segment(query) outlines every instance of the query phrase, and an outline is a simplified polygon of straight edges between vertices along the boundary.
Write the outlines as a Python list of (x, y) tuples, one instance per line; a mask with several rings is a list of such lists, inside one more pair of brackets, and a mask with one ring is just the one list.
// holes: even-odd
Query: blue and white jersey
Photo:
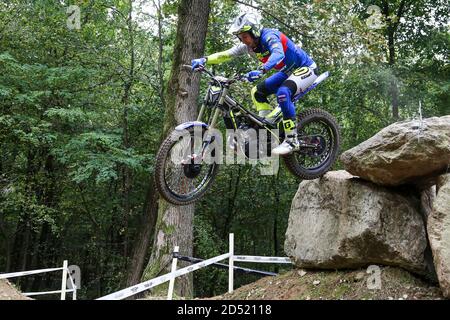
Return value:
[(275, 29), (264, 28), (262, 29), (259, 43), (257, 47), (253, 49), (248, 47), (244, 44), (240, 44), (226, 51), (232, 57), (240, 56), (247, 53), (259, 59), (264, 65), (265, 72), (274, 68), (277, 70), (304, 67), (311, 67), (314, 63), (307, 53), (281, 32)]

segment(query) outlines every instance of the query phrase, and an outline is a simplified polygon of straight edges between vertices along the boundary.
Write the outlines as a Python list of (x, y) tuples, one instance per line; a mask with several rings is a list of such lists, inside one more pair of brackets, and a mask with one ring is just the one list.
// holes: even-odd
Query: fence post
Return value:
[[(170, 279), (168, 292), (167, 299), (168, 300), (172, 300), (173, 296), (174, 286), (175, 281), (175, 277), (174, 277)], [(171, 274), (172, 274), (176, 271), (177, 267), (177, 258), (173, 257), (172, 263)], [(175, 246), (174, 251), (174, 253), (178, 253), (179, 251), (179, 246)]]
[(68, 265), (68, 261), (66, 260), (64, 260), (63, 265), (62, 282), (61, 296), (61, 300), (65, 300), (66, 294), (67, 277)]
[(77, 293), (77, 288), (75, 284), (73, 290), (74, 290), (73, 293), (73, 300), (77, 300), (77, 295), (76, 291)]
[(234, 287), (233, 283), (234, 279), (234, 235), (235, 234), (231, 233), (229, 235), (229, 251), (230, 255), (229, 262), (229, 285), (228, 292), (231, 293), (233, 292), (233, 287)]

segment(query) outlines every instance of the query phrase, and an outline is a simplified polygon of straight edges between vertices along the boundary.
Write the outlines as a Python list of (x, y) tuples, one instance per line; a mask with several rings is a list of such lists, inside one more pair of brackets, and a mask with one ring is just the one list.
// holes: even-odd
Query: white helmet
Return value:
[(259, 38), (261, 34), (262, 26), (260, 23), (260, 18), (256, 14), (252, 13), (245, 13), (239, 15), (234, 21), (228, 32), (229, 33), (235, 35), (245, 32), (251, 32), (255, 38)]

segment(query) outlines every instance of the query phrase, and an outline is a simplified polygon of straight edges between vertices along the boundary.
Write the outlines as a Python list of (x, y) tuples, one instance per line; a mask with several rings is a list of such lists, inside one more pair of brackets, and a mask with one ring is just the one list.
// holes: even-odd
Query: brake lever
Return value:
[(205, 66), (201, 65), (197, 67), (194, 70), (191, 65), (183, 64), (182, 67), (183, 68), (187, 70), (187, 71), (198, 72), (203, 72), (205, 70)]
[(194, 72), (201, 72), (205, 71), (205, 66), (201, 65), (198, 66), (198, 67), (194, 69)]
[(249, 82), (248, 79), (243, 75), (239, 74), (233, 77), (233, 79), (237, 81), (248, 82)]

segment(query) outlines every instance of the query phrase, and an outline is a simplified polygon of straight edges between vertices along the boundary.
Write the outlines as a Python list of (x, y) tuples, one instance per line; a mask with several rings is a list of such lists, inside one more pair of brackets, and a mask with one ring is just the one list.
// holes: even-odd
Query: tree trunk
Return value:
[[(31, 225), (30, 214), (27, 207), (24, 206), (19, 218), (14, 235), (12, 255), (12, 263), (10, 266), (11, 270), (7, 270), (7, 272), (16, 271), (24, 271), (26, 264), (29, 239), (31, 231)], [(36, 151), (29, 149), (27, 156), (27, 166), (25, 179), (28, 193), (33, 193), (34, 177), (37, 171), (37, 167), (35, 163), (36, 155)], [(16, 280), (19, 284), (20, 279)]]
[[(128, 75), (124, 84), (124, 89), (122, 98), (123, 110), (123, 147), (126, 149), (130, 148), (129, 126), (128, 119), (128, 113), (135, 77), (135, 57), (134, 34), (132, 14), (133, 14), (133, 5), (131, 0), (129, 0), (129, 9), (127, 22), (128, 34), (129, 35), (130, 65), (128, 71)], [(131, 172), (127, 165), (123, 165), (122, 172), (122, 200), (123, 198), (122, 209), (123, 213), (122, 216), (122, 225), (124, 230), (123, 237), (123, 256), (128, 257), (128, 224), (131, 213), (131, 201), (130, 201), (132, 181)]]
[(390, 86), (391, 99), (392, 111), (392, 116), (394, 121), (399, 121), (399, 103), (398, 99), (399, 95), (399, 90), (396, 76), (395, 75), (395, 65), (396, 61), (395, 52), (395, 42), (394, 35), (395, 31), (393, 27), (389, 25), (388, 30), (388, 37), (389, 59), (389, 64), (391, 68), (392, 72), (392, 78)]
[(0, 238), (1, 236), (4, 242), (5, 252), (5, 259), (6, 261), (4, 269), (0, 269), (0, 272), (8, 272), (11, 270), (12, 256), (12, 237), (7, 230), (6, 223), (5, 225), (4, 219), (4, 215), (0, 213)]
[[(279, 246), (278, 239), (278, 221), (280, 204), (281, 200), (280, 198), (279, 181), (280, 173), (277, 174), (277, 175), (273, 177), (273, 181), (275, 200), (274, 208), (273, 213), (274, 213), (273, 220), (273, 227), (272, 231), (273, 235), (273, 256), (278, 256), (278, 250)], [(275, 264), (274, 268), (274, 272), (278, 273), (279, 271), (279, 265)]]
[(159, 86), (160, 86), (159, 90), (159, 94), (161, 101), (161, 103), (164, 110), (166, 107), (166, 103), (164, 94), (165, 90), (164, 75), (164, 66), (163, 47), (164, 45), (162, 35), (162, 13), (160, 0), (158, 0), (158, 5), (157, 5), (153, 2), (155, 6), (157, 8), (158, 30), (158, 40), (159, 44), (158, 47), (159, 53), (158, 64), (158, 68)]
[[(398, 83), (395, 72), (396, 56), (395, 45), (396, 47), (395, 36), (396, 32), (400, 23), (400, 20), (408, 9), (410, 7), (411, 3), (402, 0), (399, 5), (397, 11), (394, 16), (396, 16), (394, 21), (388, 21), (387, 34), (388, 45), (389, 59), (389, 65), (392, 71), (393, 75), (390, 85), (390, 90), (392, 110), (392, 116), (394, 121), (399, 121), (399, 90)], [(389, 7), (389, 1), (384, 0), (382, 6), (383, 4), (383, 13), (387, 19), (394, 11), (394, 9)]]
[[(127, 287), (137, 284), (142, 277), (145, 261), (148, 255), (151, 242), (150, 241), (153, 237), (158, 211), (158, 195), (155, 186), (154, 176), (150, 175), (149, 184), (146, 194), (143, 206), (142, 215), (140, 218), (140, 227), (136, 236), (129, 264), (126, 282)], [(158, 64), (159, 92), (162, 106), (164, 110), (166, 105), (165, 101), (164, 92), (165, 85), (164, 80), (163, 40), (162, 35), (162, 16), (160, 0), (158, 0), (158, 4), (153, 1), (154, 6), (157, 8), (158, 24), (159, 53)]]
[[(242, 174), (241, 172), (242, 166), (239, 166), (237, 172), (235, 181), (233, 175), (232, 171), (229, 184), (228, 194), (230, 195), (228, 198), (228, 203), (227, 210), (224, 214), (226, 218), (225, 219), (224, 225), (222, 233), (222, 239), (227, 239), (230, 232), (232, 223), (235, 215), (235, 209), (236, 201), (238, 193), (240, 181)], [(234, 180), (234, 185), (233, 183)]]
[(138, 284), (142, 276), (144, 268), (145, 260), (147, 256), (155, 226), (158, 212), (158, 196), (154, 182), (154, 178), (153, 174), (150, 178), (150, 183), (147, 192), (143, 208), (143, 212), (140, 221), (140, 229), (136, 238), (130, 263), (126, 284), (127, 287)]
[[(33, 240), (30, 246), (30, 257), (30, 261), (27, 265), (27, 269), (39, 269), (45, 266), (52, 266), (51, 261), (53, 256), (57, 255), (56, 247), (53, 242), (55, 237), (52, 231), (51, 223), (44, 221), (40, 228), (40, 232), (34, 231), (33, 234)], [(57, 182), (58, 181), (56, 173), (55, 161), (54, 156), (50, 154), (49, 150), (45, 148), (41, 155), (45, 157), (44, 166), (45, 177), (43, 178), (45, 183), (36, 188), (35, 192), (38, 203), (49, 209), (55, 208), (55, 205), (58, 201), (58, 194), (55, 190), (59, 190)], [(42, 290), (42, 280), (52, 276), (48, 274), (42, 274), (27, 278), (30, 284), (29, 285), (29, 291), (36, 292)]]
[[(178, 12), (178, 22), (177, 35), (174, 49), (173, 62), (166, 98), (167, 107), (166, 109), (163, 135), (166, 136), (173, 128), (177, 124), (195, 119), (199, 86), (199, 75), (182, 69), (182, 64), (190, 64), (191, 59), (199, 57), (203, 54), (204, 50), (210, 5), (210, 0), (182, 0), (179, 5)], [(145, 279), (150, 279), (170, 271), (170, 265), (174, 246), (180, 246), (180, 254), (192, 256), (193, 250), (193, 225), (194, 205), (182, 206), (172, 206), (160, 199), (157, 224), (155, 231), (155, 237), (151, 256), (143, 277)], [(176, 282), (175, 293), (180, 296), (193, 297), (192, 273), (186, 277), (178, 278)], [(161, 285), (157, 289), (166, 290)]]

